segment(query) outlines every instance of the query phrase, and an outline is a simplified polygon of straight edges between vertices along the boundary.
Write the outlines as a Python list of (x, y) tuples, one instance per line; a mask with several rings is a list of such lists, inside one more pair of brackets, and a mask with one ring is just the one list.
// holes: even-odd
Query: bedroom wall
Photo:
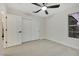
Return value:
[(44, 30), (43, 27), (44, 29), (43, 23), (44, 25), (44, 21), (42, 17), (36, 16), (26, 13), (16, 10), (12, 9), (9, 9), (8, 8), (7, 13), (17, 15), (23, 17), (27, 19), (34, 20), (38, 21), (40, 23), (39, 27), (40, 25), (40, 31), (39, 29), (40, 35), (40, 39), (43, 39), (44, 38), (43, 34)]
[(78, 6), (70, 7), (72, 8), (67, 8), (67, 9), (60, 12), (46, 19), (47, 25), (46, 24), (47, 28), (46, 27), (47, 30), (47, 39), (58, 42), (71, 47), (79, 49), (79, 38), (74, 38), (68, 37), (68, 14), (76, 12), (79, 12), (79, 4)]

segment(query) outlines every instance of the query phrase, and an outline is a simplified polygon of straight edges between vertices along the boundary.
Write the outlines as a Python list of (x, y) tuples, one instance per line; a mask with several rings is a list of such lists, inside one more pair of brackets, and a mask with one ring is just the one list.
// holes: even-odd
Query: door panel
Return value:
[(39, 39), (39, 24), (36, 20), (24, 19), (23, 20), (23, 42), (34, 40)]
[(32, 21), (27, 19), (23, 19), (23, 24), (22, 22), (23, 26), (22, 24), (23, 28), (22, 31), (23, 29), (23, 37), (22, 42), (24, 42), (32, 40)]
[(19, 39), (18, 37), (22, 37), (20, 36), (22, 35), (18, 36), (18, 31), (21, 30), (21, 27), (19, 27), (21, 23), (21, 17), (14, 15), (9, 14), (11, 15), (9, 15), (8, 13), (7, 20), (7, 47), (13, 46), (19, 44), (21, 44), (21, 38)]
[(40, 31), (39, 21), (37, 20), (33, 20), (32, 23), (32, 40), (34, 40), (39, 39)]

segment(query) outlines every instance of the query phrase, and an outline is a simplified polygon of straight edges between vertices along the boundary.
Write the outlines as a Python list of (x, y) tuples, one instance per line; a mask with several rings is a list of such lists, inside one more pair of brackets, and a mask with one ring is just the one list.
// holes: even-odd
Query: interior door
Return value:
[(32, 40), (34, 40), (41, 39), (39, 38), (40, 36), (40, 22), (37, 20), (32, 20)]
[(24, 42), (32, 40), (32, 21), (28, 19), (24, 18), (23, 17), (22, 24), (23, 36), (22, 35), (23, 39), (22, 37), (22, 42)]
[(22, 40), (21, 36), (21, 32), (20, 34), (21, 28), (21, 20), (22, 20), (20, 16), (12, 15), (13, 14), (8, 14), (7, 17), (7, 40), (6, 44), (8, 44), (6, 46), (8, 47), (13, 46), (19, 44), (21, 44), (21, 38)]
[(39, 24), (37, 21), (25, 18), (21, 21), (24, 21), (21, 23), (23, 23), (22, 27), (23, 25), (23, 40), (22, 38), (23, 41), (21, 42), (32, 41), (30, 40), (35, 40), (39, 38), (39, 28), (38, 24)]

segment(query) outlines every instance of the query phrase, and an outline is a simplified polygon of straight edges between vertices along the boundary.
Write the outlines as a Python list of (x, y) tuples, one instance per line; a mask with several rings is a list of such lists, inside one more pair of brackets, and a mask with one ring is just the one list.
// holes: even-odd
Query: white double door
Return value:
[[(11, 15), (13, 14), (8, 14), (7, 16), (6, 25), (7, 31), (5, 30), (4, 32), (6, 33), (5, 37), (7, 37), (3, 40), (5, 41), (5, 46), (8, 47), (20, 44), (23, 42), (32, 41), (30, 40), (35, 40), (39, 39), (39, 34), (40, 28), (39, 23), (40, 25), (39, 21), (35, 20), (31, 20), (26, 18), (22, 18), (21, 16)], [(6, 44), (6, 42), (7, 42), (7, 43)]]
[(26, 42), (27, 41), (39, 39), (40, 29), (39, 22), (40, 21), (34, 20), (23, 18), (22, 21), (22, 27), (23, 33), (21, 34), (23, 34), (22, 38), (23, 36), (22, 41), (22, 42)]

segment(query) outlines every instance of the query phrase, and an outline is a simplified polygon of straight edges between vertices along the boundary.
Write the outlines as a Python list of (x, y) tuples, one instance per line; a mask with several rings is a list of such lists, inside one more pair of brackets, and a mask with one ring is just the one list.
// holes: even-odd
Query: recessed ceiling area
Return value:
[[(32, 13), (35, 11), (39, 10), (41, 7), (36, 6), (31, 3), (7, 3), (6, 5), (8, 12), (10, 9), (14, 9), (20, 11), (18, 12), (23, 12), (36, 16), (43, 17), (47, 17), (55, 14), (69, 8), (74, 6), (78, 6), (79, 4), (75, 3), (57, 3), (61, 5), (60, 6), (59, 8), (51, 8), (47, 9), (47, 10), (49, 14), (47, 16), (43, 10), (37, 13)], [(47, 6), (58, 4), (56, 3), (46, 3)], [(42, 3), (38, 3), (41, 5), (42, 5)]]

